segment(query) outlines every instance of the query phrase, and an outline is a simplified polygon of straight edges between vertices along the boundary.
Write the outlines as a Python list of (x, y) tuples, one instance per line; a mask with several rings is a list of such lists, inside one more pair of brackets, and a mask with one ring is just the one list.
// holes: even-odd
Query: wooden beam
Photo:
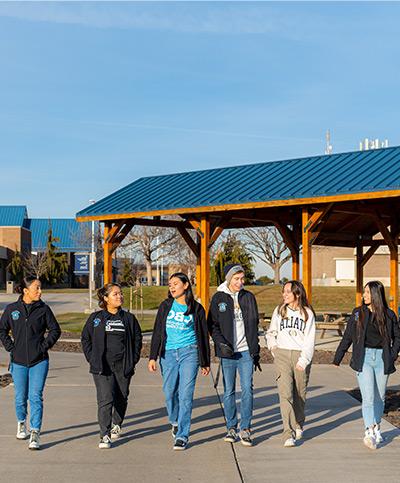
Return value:
[(198, 254), (196, 260), (196, 297), (199, 301), (201, 298), (201, 293), (200, 289), (201, 285), (201, 260), (200, 251), (201, 239), (200, 235), (196, 232), (197, 243), (196, 243)]
[(77, 221), (82, 222), (95, 220), (106, 221), (136, 217), (151, 216), (173, 215), (175, 214), (181, 216), (187, 214), (202, 214), (220, 212), (228, 212), (232, 210), (254, 209), (276, 207), (301, 206), (313, 204), (322, 204), (335, 202), (358, 201), (365, 200), (400, 197), (400, 190), (387, 190), (371, 192), (357, 193), (317, 197), (297, 198), (278, 200), (231, 204), (221, 204), (210, 206), (202, 206), (185, 208), (145, 211), (133, 213), (115, 214), (103, 214), (91, 216), (76, 216)]
[(322, 208), (323, 209), (318, 209), (309, 219), (307, 226), (306, 225), (307, 230), (313, 231), (315, 227), (327, 217), (329, 213), (333, 206), (333, 203), (331, 203), (327, 206)]
[(372, 215), (377, 225), (379, 230), (388, 246), (390, 250), (396, 250), (397, 245), (396, 242), (392, 236), (384, 222), (376, 212), (375, 211)]
[(398, 287), (399, 283), (398, 262), (398, 239), (397, 239), (399, 231), (399, 222), (398, 217), (392, 216), (391, 223), (391, 232), (390, 232), (392, 239), (395, 241), (394, 245), (390, 250), (390, 304), (392, 309), (398, 317), (399, 303)]
[(104, 242), (103, 246), (104, 256), (104, 285), (111, 283), (112, 279), (112, 259), (111, 244), (108, 240), (110, 231), (111, 231), (112, 227), (110, 222), (106, 222), (104, 228)]
[(376, 242), (375, 240), (365, 254), (362, 255), (361, 260), (361, 264), (363, 268), (365, 265), (370, 259), (374, 254), (379, 246), (381, 246), (381, 245), (378, 240)]
[(299, 254), (299, 250), (296, 251), (298, 252), (291, 252), (292, 256), (292, 280), (299, 280), (300, 278), (300, 267)]
[(129, 233), (133, 227), (134, 226), (134, 222), (130, 220), (128, 220), (120, 230), (112, 237), (110, 241), (111, 245), (111, 252), (113, 253), (119, 246), (124, 239)]
[(200, 281), (200, 296), (201, 302), (206, 311), (208, 311), (209, 305), (209, 295), (210, 273), (210, 257), (209, 253), (210, 233), (210, 222), (206, 216), (202, 216), (200, 223), (200, 228), (203, 235), (200, 239), (200, 274), (201, 272)]
[(222, 233), (224, 229), (228, 226), (231, 220), (231, 216), (228, 216), (219, 221), (213, 228), (211, 238), (210, 236), (209, 248), (213, 247), (212, 246), (216, 241)]
[(303, 284), (305, 288), (309, 302), (311, 303), (312, 295), (312, 246), (310, 238), (310, 231), (307, 227), (309, 223), (310, 215), (307, 207), (302, 207), (302, 256), (303, 268), (302, 278)]
[(363, 279), (363, 275), (364, 269), (363, 271), (364, 264), (362, 263), (363, 259), (363, 247), (361, 243), (359, 243), (356, 248), (356, 298), (355, 302), (357, 307), (361, 305), (362, 301), (363, 288), (364, 284)]
[(196, 257), (200, 256), (199, 255), (199, 248), (191, 236), (186, 229), (182, 226), (178, 226), (177, 228), (182, 237), (185, 241)]
[(398, 301), (399, 303), (398, 294), (398, 286), (399, 282), (398, 265), (398, 244), (390, 248), (390, 305), (392, 309), (395, 313), (397, 318), (398, 314)]

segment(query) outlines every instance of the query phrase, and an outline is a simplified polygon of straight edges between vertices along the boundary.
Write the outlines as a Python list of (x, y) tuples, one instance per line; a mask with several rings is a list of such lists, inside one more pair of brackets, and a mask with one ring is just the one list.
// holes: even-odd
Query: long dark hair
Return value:
[[(181, 272), (179, 272), (172, 274), (169, 278), (170, 281), (173, 278), (177, 278), (184, 284), (188, 283), (188, 287), (185, 291), (185, 304), (187, 305), (187, 309), (184, 315), (188, 315), (193, 313), (194, 309), (195, 301), (190, 281), (188, 277), (185, 273)], [(173, 298), (172, 294), (168, 290), (168, 298)]]
[(117, 283), (109, 283), (98, 289), (97, 294), (98, 299), (99, 301), (99, 305), (102, 309), (107, 310), (107, 302), (105, 301), (105, 297), (108, 297), (114, 287), (119, 287), (117, 288), (121, 289), (121, 285)]
[(25, 276), (27, 277), (23, 277), (18, 284), (15, 289), (15, 292), (23, 295), (24, 292), (23, 291), (24, 289), (28, 289), (33, 282), (35, 281), (39, 281), (39, 279), (37, 277), (33, 276)]
[[(364, 287), (364, 291), (366, 287), (368, 287), (371, 295), (371, 310), (377, 323), (378, 330), (382, 338), (386, 339), (388, 335), (387, 332), (387, 316), (388, 306), (385, 294), (385, 290), (383, 284), (379, 281), (369, 281)], [(361, 307), (367, 310), (361, 310), (357, 325), (359, 337), (361, 334), (365, 324), (365, 314), (368, 314), (368, 308), (363, 299)]]
[[(306, 292), (304, 287), (302, 283), (296, 280), (290, 280), (285, 283), (282, 288), (282, 292), (285, 286), (290, 284), (292, 293), (295, 297), (298, 304), (299, 310), (303, 316), (306, 323), (308, 319), (308, 315), (307, 308), (315, 315), (314, 309), (308, 301)], [(281, 317), (286, 317), (287, 313), (287, 306), (289, 305), (282, 302), (278, 308), (278, 312)]]

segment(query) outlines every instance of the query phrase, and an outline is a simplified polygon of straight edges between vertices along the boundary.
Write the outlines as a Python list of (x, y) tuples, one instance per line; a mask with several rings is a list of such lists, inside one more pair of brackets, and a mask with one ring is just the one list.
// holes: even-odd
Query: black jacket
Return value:
[[(334, 359), (334, 364), (339, 365), (349, 347), (353, 344), (352, 356), (350, 363), (351, 368), (358, 372), (362, 372), (365, 354), (365, 339), (367, 326), (371, 319), (369, 309), (364, 305), (354, 309), (350, 318), (347, 324), (345, 332), (341, 341), (336, 351)], [(394, 364), (400, 348), (400, 328), (398, 319), (393, 311), (388, 308), (386, 321), (387, 323), (387, 332), (390, 340), (386, 340), (383, 345), (383, 350), (384, 374), (390, 374), (396, 371)], [(362, 310), (365, 321), (363, 331), (358, 339), (357, 328), (357, 322), (360, 316)]]
[[(81, 337), (81, 341), (84, 354), (90, 365), (90, 372), (94, 374), (102, 374), (104, 371), (104, 358), (106, 350), (105, 337), (106, 339), (105, 324), (110, 315), (109, 311), (101, 310), (90, 315), (82, 331)], [(122, 309), (116, 314), (121, 318), (125, 328), (125, 349), (123, 361), (124, 373), (127, 378), (134, 373), (135, 366), (140, 359), (140, 354), (142, 346), (142, 335), (139, 323), (134, 315)]]
[[(208, 325), (209, 331), (213, 339), (215, 347), (215, 352), (217, 357), (222, 357), (219, 343), (227, 344), (232, 350), (234, 346), (234, 326), (235, 322), (234, 309), (234, 302), (231, 296), (225, 292), (217, 291), (212, 298), (208, 315)], [(243, 316), (246, 339), (250, 355), (254, 358), (258, 358), (260, 350), (258, 334), (258, 329), (259, 319), (257, 303), (253, 294), (245, 289), (239, 291), (238, 300)]]
[[(29, 305), (29, 313), (28, 313), (22, 300), (22, 295), (16, 302), (8, 305), (5, 309), (0, 321), (0, 339), (6, 349), (11, 355), (11, 361), (18, 364), (30, 367), (48, 358), (48, 351), (56, 342), (60, 336), (61, 330), (59, 325), (50, 307), (40, 300)], [(46, 331), (48, 332), (45, 338)]]
[[(162, 356), (164, 355), (167, 336), (166, 335), (166, 322), (168, 314), (174, 301), (174, 298), (168, 298), (161, 303), (157, 313), (152, 336), (149, 360), (156, 360), (158, 356)], [(210, 352), (209, 339), (207, 327), (205, 311), (202, 305), (195, 301), (194, 304), (194, 325), (197, 341), (200, 367), (210, 367)]]

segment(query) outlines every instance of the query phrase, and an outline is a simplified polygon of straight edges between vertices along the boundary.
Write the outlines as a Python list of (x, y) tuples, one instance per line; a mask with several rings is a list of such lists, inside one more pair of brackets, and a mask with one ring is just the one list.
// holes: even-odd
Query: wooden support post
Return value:
[(111, 247), (112, 245), (109, 239), (110, 229), (111, 231), (112, 226), (111, 222), (105, 222), (104, 231), (104, 242), (103, 246), (104, 254), (104, 285), (112, 282), (112, 254)]
[(200, 242), (201, 238), (199, 234), (197, 232), (197, 245), (198, 251), (197, 249), (198, 254), (196, 260), (196, 298), (199, 299), (201, 298), (200, 288), (201, 286), (201, 267), (200, 246)]
[(356, 249), (356, 297), (355, 299), (356, 307), (360, 306), (362, 302), (363, 286), (364, 286), (363, 279), (364, 268), (363, 257), (363, 247), (362, 243), (358, 243)]
[(399, 302), (398, 289), (399, 280), (398, 267), (398, 244), (399, 224), (398, 219), (393, 216), (391, 222), (391, 228), (390, 233), (393, 241), (393, 245), (390, 249), (390, 301), (391, 307), (397, 317), (399, 308), (398, 307)]
[(390, 248), (390, 305), (391, 309), (395, 312), (396, 316), (398, 315), (398, 285), (399, 281), (398, 272), (398, 244)]
[(210, 272), (210, 257), (209, 253), (210, 233), (210, 222), (204, 215), (201, 219), (200, 226), (201, 233), (200, 234), (200, 296), (201, 302), (206, 311), (208, 311), (209, 303), (209, 294)]
[(306, 291), (309, 302), (311, 303), (312, 295), (312, 269), (311, 258), (312, 250), (311, 237), (311, 233), (307, 227), (309, 224), (310, 215), (307, 207), (303, 207), (302, 210), (302, 264), (303, 262), (302, 271), (302, 281)]
[(299, 256), (299, 252), (298, 248), (295, 252), (291, 252), (292, 258), (292, 280), (299, 280), (300, 278), (300, 267)]

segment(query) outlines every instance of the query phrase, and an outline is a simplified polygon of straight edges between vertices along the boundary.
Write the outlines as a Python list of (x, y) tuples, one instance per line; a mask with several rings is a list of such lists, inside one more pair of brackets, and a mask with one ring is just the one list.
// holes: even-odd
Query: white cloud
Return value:
[(250, 2), (246, 3), (236, 2), (130, 2), (0, 2), (0, 17), (6, 17), (35, 22), (44, 22), (79, 25), (98, 28), (112, 28), (154, 30), (200, 33), (225, 33), (238, 34), (245, 33), (249, 34), (282, 33), (286, 35), (294, 36), (299, 24), (298, 19), (289, 16), (277, 6), (276, 2), (268, 3)]

